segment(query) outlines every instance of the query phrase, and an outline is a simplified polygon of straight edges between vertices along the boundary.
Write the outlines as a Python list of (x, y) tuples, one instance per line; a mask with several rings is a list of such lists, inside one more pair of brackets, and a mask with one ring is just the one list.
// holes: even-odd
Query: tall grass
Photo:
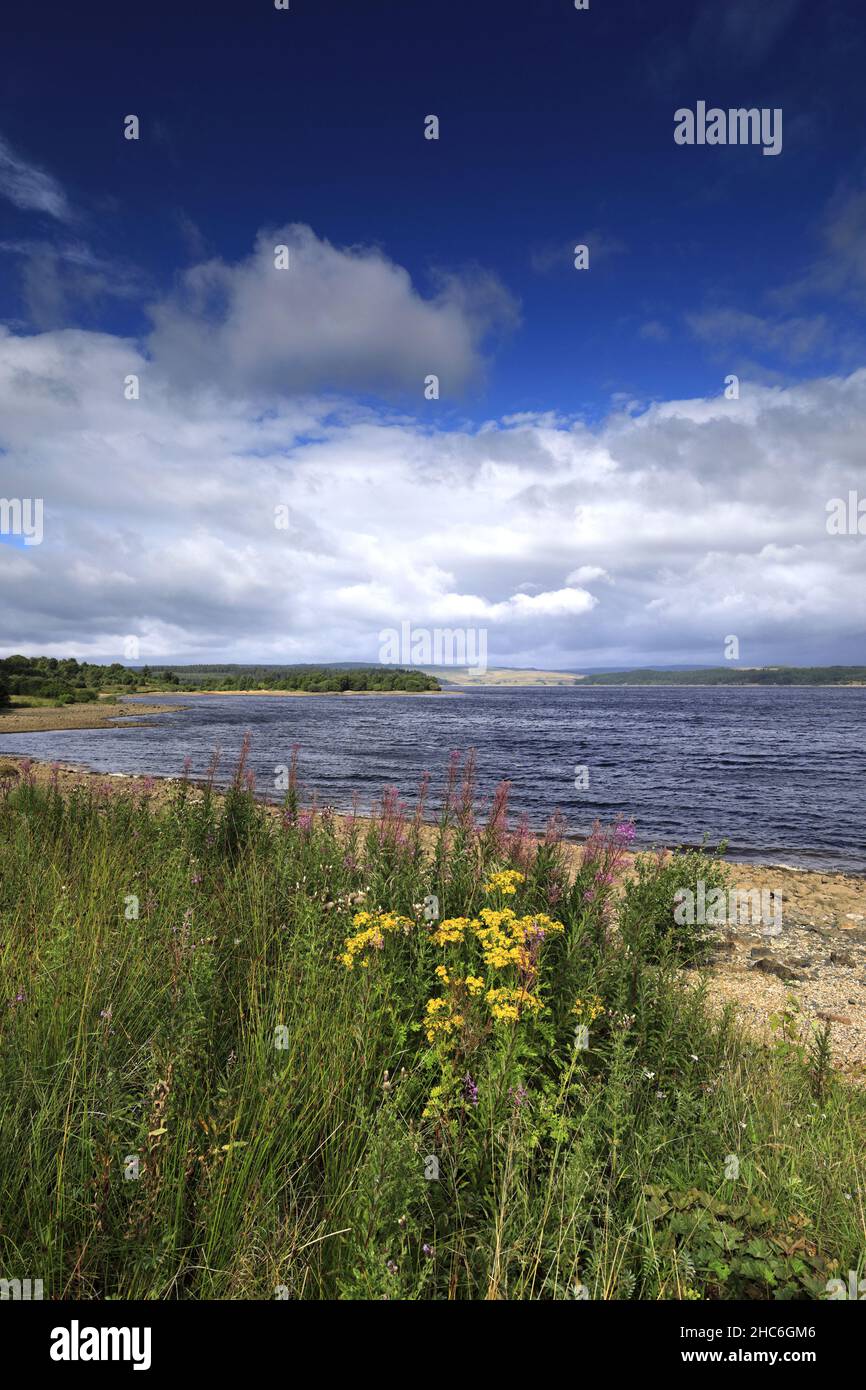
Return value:
[[(472, 762), (452, 762), (444, 807), (434, 831), (423, 825), (425, 787), (413, 812), (388, 791), (374, 819), (338, 825), (328, 810), (302, 809), (295, 768), (281, 815), (256, 804), (242, 764), (226, 796), (181, 782), (167, 805), (143, 791), (86, 785), (67, 794), (27, 773), (0, 785), (0, 1277), (42, 1277), (47, 1298), (693, 1298), (821, 1296), (830, 1277), (863, 1268), (866, 1106), (862, 1092), (842, 1084), (793, 1046), (762, 1049), (742, 1038), (731, 1015), (709, 1009), (701, 975), (682, 969), (671, 934), (635, 931), (636, 912), (669, 904), (683, 866), (620, 898), (614, 885), (630, 827), (597, 831), (569, 873), (555, 822), (540, 842), (508, 823), (505, 786), (482, 823), (475, 818)], [(491, 966), (479, 914), (486, 909), (529, 924), (510, 964)], [(496, 1018), (488, 991), (511, 986), (514, 1016)], [(466, 920), (450, 943), (442, 924)], [(449, 1016), (454, 1026), (436, 1032), (430, 1018)]]

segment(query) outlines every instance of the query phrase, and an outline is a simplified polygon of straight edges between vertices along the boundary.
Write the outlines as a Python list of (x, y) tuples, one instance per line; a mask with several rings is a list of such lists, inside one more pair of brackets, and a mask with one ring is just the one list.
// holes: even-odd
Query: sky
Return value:
[[(46, 2), (7, 18), (0, 100), (0, 499), (43, 499), (42, 541), (29, 545), (8, 520), (0, 540), (0, 651), (113, 660), (168, 661), (377, 661), (388, 630), (485, 632), (489, 663), (571, 669), (659, 664), (815, 664), (864, 662), (864, 546), (856, 508), (866, 493), (866, 14), (861, 0), (594, 0), (582, 11), (570, 0), (374, 0), (293, 0), (134, 7)], [(678, 144), (675, 113), (699, 104), (781, 112), (779, 153), (755, 144)], [(849, 506), (843, 535), (827, 529), (836, 498)], [(576, 269), (575, 247), (588, 247), (588, 268)]]

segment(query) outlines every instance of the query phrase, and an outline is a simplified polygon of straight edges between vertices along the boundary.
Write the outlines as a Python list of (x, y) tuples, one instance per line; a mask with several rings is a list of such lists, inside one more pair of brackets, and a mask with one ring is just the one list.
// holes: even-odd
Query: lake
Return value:
[[(473, 690), (459, 695), (344, 697), (198, 696), (185, 711), (154, 717), (148, 727), (5, 735), (0, 742), (0, 752), (82, 764), (96, 770), (156, 775), (180, 775), (186, 755), (193, 759), (193, 775), (203, 776), (214, 746), (222, 748), (222, 775), (227, 777), (246, 731), (252, 736), (251, 760), (260, 794), (281, 800), (274, 788), (274, 767), (290, 762), (292, 744), (300, 744), (300, 781), (324, 803), (346, 811), (357, 792), (361, 811), (367, 811), (386, 785), (393, 785), (410, 801), (425, 769), (433, 775), (433, 808), (453, 749), (477, 751), (479, 792), (487, 797), (502, 778), (512, 782), (511, 806), (539, 830), (553, 810), (564, 813), (569, 837), (585, 836), (596, 818), (634, 817), (639, 845), (682, 845), (727, 839), (732, 858), (866, 873), (866, 690), (858, 688), (564, 687)], [(182, 705), (185, 697), (145, 696), (146, 700)], [(585, 767), (589, 787), (578, 789), (575, 769)]]

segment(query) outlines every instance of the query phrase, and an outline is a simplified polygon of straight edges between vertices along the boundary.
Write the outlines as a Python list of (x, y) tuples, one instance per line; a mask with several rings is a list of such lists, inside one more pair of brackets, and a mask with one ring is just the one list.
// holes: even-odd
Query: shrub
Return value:
[[(701, 849), (682, 852), (666, 852), (641, 854), (636, 857), (634, 877), (627, 882), (622, 906), (621, 927), (624, 938), (645, 960), (657, 960), (669, 950), (684, 964), (699, 964), (706, 956), (713, 932), (712, 922), (701, 921), (701, 907), (717, 888), (726, 893), (730, 879), (728, 868), (717, 858)], [(688, 900), (685, 895), (694, 895), (696, 910), (693, 914), (687, 913)]]

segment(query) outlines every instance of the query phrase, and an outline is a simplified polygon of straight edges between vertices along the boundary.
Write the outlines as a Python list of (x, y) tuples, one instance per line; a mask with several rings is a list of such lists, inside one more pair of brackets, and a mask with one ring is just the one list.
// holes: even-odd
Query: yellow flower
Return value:
[(487, 883), (483, 884), (483, 892), (488, 893), (498, 891), (507, 896), (515, 894), (517, 890), (517, 884), (525, 882), (525, 875), (514, 870), (505, 870), (492, 873)]
[(490, 1011), (496, 1022), (517, 1022), (522, 1012), (536, 1013), (544, 1009), (539, 997), (524, 989), (500, 988), (488, 990), (486, 997)]
[(511, 909), (506, 908), (499, 911), (485, 908), (479, 914), (481, 920), (473, 923), (475, 933), (481, 945), (485, 963), (493, 968), (502, 968), (513, 965), (526, 969), (530, 959), (526, 949), (529, 943), (540, 943), (546, 936), (564, 931), (563, 925), (544, 915), (528, 916), (518, 919)]
[(604, 1009), (601, 1001), (598, 996), (594, 996), (586, 1001), (580, 999), (576, 1000), (575, 1004), (572, 1011), (580, 1020), (588, 1024), (594, 1021), (594, 1019), (604, 1013)]
[(467, 976), (464, 983), (468, 991), (471, 996), (476, 996), (481, 993), (484, 987), (484, 982), (482, 978), (477, 976)]
[(361, 966), (368, 967), (370, 961), (362, 955), (369, 948), (381, 951), (384, 947), (384, 933), (409, 929), (414, 925), (409, 919), (392, 913), (380, 912), (376, 914), (365, 911), (354, 914), (353, 925), (360, 930), (345, 939), (345, 953), (339, 958), (344, 966), (351, 971), (357, 958)]
[(466, 930), (471, 926), (469, 919), (465, 917), (461, 918), (447, 919), (440, 923), (431, 937), (436, 945), (445, 945), (458, 943), (462, 941)]

